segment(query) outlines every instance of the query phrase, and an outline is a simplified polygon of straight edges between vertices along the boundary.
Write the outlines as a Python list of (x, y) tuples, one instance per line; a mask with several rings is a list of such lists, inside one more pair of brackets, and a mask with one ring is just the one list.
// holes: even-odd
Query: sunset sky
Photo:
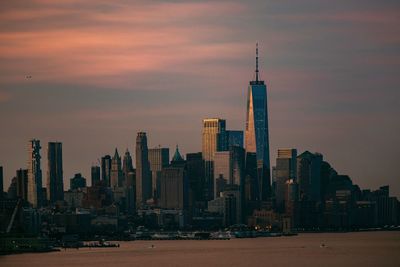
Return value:
[(400, 196), (400, 173), (397, 168), (400, 152), (400, 1), (323, 1), (319, 0), (293, 1), (117, 1), (15, 0), (0, 3), (0, 165), (4, 166), (6, 191), (16, 169), (27, 167), (27, 145), (30, 138), (41, 139), (43, 184), (46, 180), (46, 150), (48, 141), (62, 141), (63, 147), (65, 189), (69, 189), (69, 179), (79, 172), (90, 181), (90, 165), (106, 154), (112, 154), (116, 146), (122, 154), (127, 147), (134, 154), (136, 131), (147, 131), (150, 148), (159, 145), (170, 147), (171, 154), (178, 143), (182, 153), (201, 151), (201, 120), (206, 117), (225, 117), (229, 129), (244, 130), (247, 84), (254, 77), (255, 59), (255, 43), (259, 41), (261, 77), (268, 85), (271, 156), (274, 166), (278, 148), (297, 148), (300, 153), (306, 150), (323, 153), (325, 159), (341, 174), (347, 174), (362, 188), (373, 188), (387, 184), (391, 186), (392, 195)]

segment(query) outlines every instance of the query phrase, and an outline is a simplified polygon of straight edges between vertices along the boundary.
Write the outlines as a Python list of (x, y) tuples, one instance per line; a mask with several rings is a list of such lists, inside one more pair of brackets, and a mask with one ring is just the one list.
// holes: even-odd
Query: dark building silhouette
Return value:
[(308, 151), (306, 151), (297, 157), (297, 180), (299, 185), (300, 195), (301, 199), (315, 201), (321, 201), (321, 175), (322, 155), (317, 153), (314, 154)]
[(105, 156), (101, 158), (101, 179), (106, 186), (110, 186), (111, 174), (111, 169), (112, 159), (110, 155), (105, 155)]
[(3, 172), (3, 168), (4, 167), (0, 166), (0, 199), (2, 199), (4, 194), (4, 185)]
[(62, 201), (64, 198), (63, 170), (62, 146), (62, 142), (49, 142), (48, 144), (47, 157), (48, 161), (47, 178), (47, 197), (50, 203), (53, 203), (57, 201)]
[(111, 173), (110, 186), (113, 188), (118, 187), (122, 187), (123, 183), (123, 177), (121, 161), (121, 157), (119, 156), (117, 148), (116, 147), (114, 155), (112, 159), (111, 166)]
[(92, 187), (97, 185), (100, 181), (101, 174), (101, 170), (100, 166), (99, 166), (96, 165), (91, 167), (91, 183)]
[(27, 201), (28, 187), (28, 170), (24, 169), (20, 169), (16, 171), (16, 190), (17, 197), (18, 197), (26, 201)]
[(86, 179), (80, 174), (82, 173), (76, 173), (73, 178), (70, 179), (70, 190), (79, 189), (77, 188), (82, 188), (86, 187)]
[(147, 200), (149, 200), (152, 196), (152, 186), (150, 168), (149, 164), (148, 155), (147, 137), (145, 132), (138, 132), (136, 140), (136, 206), (140, 207), (145, 205)]
[(287, 187), (286, 182), (291, 179), (296, 180), (296, 176), (297, 170), (296, 166), (297, 160), (297, 149), (278, 149), (278, 156), (276, 160), (276, 166), (274, 170), (273, 184), (274, 186), (276, 207), (278, 211), (283, 212), (285, 208), (285, 197), (287, 194)]
[(162, 170), (161, 180), (160, 201), (160, 207), (166, 209), (178, 209), (183, 210), (188, 207), (188, 182), (186, 172), (184, 168), (180, 167), (167, 167)]
[(131, 186), (135, 183), (132, 183), (132, 177), (134, 169), (131, 155), (128, 149), (127, 148), (123, 158), (122, 168), (123, 176), (123, 184), (126, 186)]

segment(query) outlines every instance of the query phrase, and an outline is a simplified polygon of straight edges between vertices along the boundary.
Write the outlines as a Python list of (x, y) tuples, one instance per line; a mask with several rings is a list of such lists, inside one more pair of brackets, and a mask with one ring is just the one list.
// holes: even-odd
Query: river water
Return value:
[(192, 267), (203, 266), (207, 267), (214, 266), (280, 266), (284, 267), (317, 266), (400, 266), (400, 232), (361, 232), (357, 233), (321, 233), (300, 234), (296, 236), (247, 239), (215, 240), (198, 241), (194, 240), (182, 241), (142, 241), (120, 242), (120, 248), (69, 249), (65, 251), (37, 254), (28, 254), (0, 256), (0, 265), (9, 267), (18, 266), (40, 267), (61, 266), (89, 267), (114, 266), (122, 267), (129, 266), (188, 266)]

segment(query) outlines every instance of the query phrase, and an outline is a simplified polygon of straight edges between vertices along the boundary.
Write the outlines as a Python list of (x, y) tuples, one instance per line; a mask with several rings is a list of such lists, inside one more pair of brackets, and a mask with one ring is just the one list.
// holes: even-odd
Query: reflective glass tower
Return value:
[(258, 57), (258, 43), (256, 49), (256, 61), (255, 80), (250, 81), (248, 88), (247, 111), (246, 118), (245, 141), (245, 145), (246, 153), (256, 153), (257, 163), (257, 180), (254, 185), (259, 196), (257, 200), (267, 200), (270, 189), (270, 168), (269, 145), (268, 115), (267, 96), (267, 88), (263, 80), (259, 80)]

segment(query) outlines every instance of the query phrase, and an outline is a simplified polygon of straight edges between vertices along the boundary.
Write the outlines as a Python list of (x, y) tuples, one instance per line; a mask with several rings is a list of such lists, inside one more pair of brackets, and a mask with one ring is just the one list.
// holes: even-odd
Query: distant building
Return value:
[(204, 162), (205, 172), (204, 170), (205, 180), (205, 200), (211, 200), (214, 196), (214, 182), (213, 184), (214, 176), (214, 160), (215, 152), (219, 151), (223, 151), (227, 150), (226, 127), (226, 121), (222, 119), (216, 118), (203, 119), (202, 147), (202, 154)]
[(229, 148), (233, 146), (238, 146), (244, 148), (244, 144), (243, 139), (244, 141), (244, 135), (243, 131), (233, 130), (228, 130), (226, 131), (227, 139), (227, 147)]
[(91, 186), (96, 186), (100, 181), (101, 174), (101, 170), (100, 166), (95, 165), (91, 167)]
[(321, 154), (316, 153), (314, 154), (308, 151), (306, 151), (297, 157), (297, 179), (299, 186), (300, 195), (301, 199), (314, 201), (318, 202), (321, 201), (321, 167), (323, 158)]
[(16, 171), (16, 187), (17, 193), (16, 191), (17, 197), (18, 197), (26, 201), (28, 200), (28, 170), (26, 169), (20, 169)]
[(106, 186), (110, 186), (111, 174), (111, 168), (112, 160), (110, 155), (105, 155), (105, 156), (101, 158), (101, 178), (103, 182)]
[(160, 147), (156, 148), (150, 149), (148, 151), (148, 155), (152, 180), (152, 195), (154, 199), (159, 199), (160, 185), (161, 173), (162, 169), (167, 167), (169, 164), (169, 148), (165, 148)]
[(48, 145), (47, 156), (48, 160), (47, 179), (47, 197), (50, 203), (54, 203), (57, 201), (62, 201), (64, 198), (63, 169), (62, 146), (62, 142), (49, 142)]
[(125, 156), (124, 154), (122, 167), (123, 177), (123, 182), (124, 186), (132, 186), (134, 183), (131, 182), (133, 181), (127, 181), (131, 179), (132, 180), (132, 177), (130, 177), (130, 173), (134, 174), (133, 173), (134, 169), (131, 155), (128, 149), (126, 149)]
[(160, 201), (160, 207), (166, 209), (178, 209), (183, 210), (187, 208), (188, 204), (188, 183), (185, 169), (178, 167), (167, 167), (162, 170), (161, 182)]
[(190, 153), (186, 154), (186, 164), (188, 179), (189, 179), (190, 201), (193, 205), (197, 202), (204, 202), (204, 164), (201, 151), (196, 153)]
[(77, 188), (82, 188), (86, 187), (86, 179), (80, 174), (82, 173), (76, 173), (74, 177), (70, 179), (70, 190), (79, 189)]
[(278, 211), (283, 212), (284, 208), (286, 191), (286, 181), (291, 179), (296, 180), (296, 174), (297, 170), (296, 166), (297, 160), (297, 149), (278, 149), (278, 156), (276, 160), (276, 166), (274, 172), (274, 177), (275, 181), (273, 182), (275, 191), (275, 195), (276, 205)]
[(32, 205), (35, 208), (41, 207), (43, 202), (42, 193), (42, 174), (40, 160), (41, 159), (40, 152), (41, 147), (40, 145), (40, 141), (36, 139), (31, 139), (28, 144), (28, 200)]
[(136, 206), (140, 207), (146, 204), (146, 201), (152, 197), (152, 185), (148, 154), (147, 137), (145, 132), (138, 132), (136, 140)]
[(3, 168), (4, 167), (0, 166), (0, 199), (2, 199), (4, 194), (4, 185), (3, 172)]
[(268, 112), (267, 89), (264, 81), (259, 80), (258, 59), (258, 45), (257, 43), (256, 52), (256, 63), (255, 80), (250, 81), (248, 88), (247, 109), (246, 118), (245, 141), (245, 149), (247, 153), (256, 153), (258, 170), (258, 177), (256, 186), (258, 187), (258, 199), (264, 201), (268, 198), (270, 191), (270, 164), (269, 145)]
[(121, 162), (121, 157), (119, 156), (117, 148), (116, 147), (114, 155), (112, 159), (111, 168), (111, 175), (110, 186), (113, 188), (122, 186), (122, 182), (123, 178)]

